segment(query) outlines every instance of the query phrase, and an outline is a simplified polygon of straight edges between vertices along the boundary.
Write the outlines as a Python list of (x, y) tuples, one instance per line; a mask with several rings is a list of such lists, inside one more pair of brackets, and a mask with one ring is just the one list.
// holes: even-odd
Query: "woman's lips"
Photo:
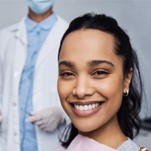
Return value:
[(77, 116), (84, 117), (90, 116), (94, 114), (100, 110), (101, 106), (104, 102), (102, 102), (96, 101), (98, 102), (92, 102), (90, 103), (86, 102), (88, 103), (85, 102), (84, 104), (82, 103), (77, 102), (79, 103), (70, 103), (72, 108), (72, 110)]

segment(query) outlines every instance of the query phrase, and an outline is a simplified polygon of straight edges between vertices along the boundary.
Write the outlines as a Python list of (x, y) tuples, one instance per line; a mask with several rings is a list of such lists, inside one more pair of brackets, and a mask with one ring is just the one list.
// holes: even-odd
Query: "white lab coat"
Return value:
[[(24, 65), (26, 58), (26, 49), (27, 45), (26, 32), (24, 20), (22, 18), (21, 22), (6, 28), (0, 31), (0, 109), (2, 112), (3, 120), (0, 126), (0, 151), (20, 151), (19, 146), (20, 146), (19, 121), (19, 110), (18, 108), (19, 104), (18, 100), (19, 86), (21, 75)], [(57, 21), (51, 30), (44, 44), (39, 53), (36, 64), (35, 69), (35, 74), (33, 90), (33, 110), (38, 111), (46, 108), (61, 105), (58, 99), (57, 90), (57, 78), (58, 74), (57, 63), (57, 57), (60, 40), (68, 25), (61, 17), (57, 16)], [(47, 133), (42, 131), (36, 127), (36, 131), (38, 146), (38, 151), (53, 151), (53, 147), (55, 146), (58, 141), (58, 129), (53, 133)]]

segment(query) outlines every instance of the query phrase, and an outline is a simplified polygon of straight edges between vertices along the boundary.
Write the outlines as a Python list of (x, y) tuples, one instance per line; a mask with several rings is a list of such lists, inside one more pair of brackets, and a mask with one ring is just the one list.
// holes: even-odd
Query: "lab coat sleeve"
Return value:
[[(1, 52), (2, 52), (1, 47), (1, 43), (0, 45), (0, 118), (2, 118), (2, 65)], [(3, 151), (2, 147), (2, 143), (1, 130), (1, 120), (0, 123), (0, 151)], [(1, 30), (0, 32), (0, 42), (1, 40)]]
[(0, 29), (0, 112), (2, 110), (2, 106), (3, 102), (2, 104), (3, 92), (3, 82), (4, 78), (3, 80), (4, 73), (2, 72), (4, 71), (3, 68), (4, 63), (3, 65), (4, 53), (4, 48), (3, 48), (5, 44), (4, 45), (5, 41), (4, 43), (5, 39), (4, 41), (6, 33), (6, 29), (2, 29), (1, 31)]
[(0, 109), (1, 111), (1, 107), (2, 97), (2, 81), (1, 68), (1, 64), (0, 66)]
[[(2, 117), (2, 76), (1, 63), (0, 64), (0, 123), (1, 125)], [(0, 62), (1, 62), (1, 61), (0, 60)]]
[[(0, 110), (1, 112), (2, 100), (2, 61), (1, 54), (2, 52), (1, 47), (1, 43), (0, 46)], [(2, 38), (1, 34), (1, 30), (0, 32), (0, 43), (2, 39), (1, 36)]]

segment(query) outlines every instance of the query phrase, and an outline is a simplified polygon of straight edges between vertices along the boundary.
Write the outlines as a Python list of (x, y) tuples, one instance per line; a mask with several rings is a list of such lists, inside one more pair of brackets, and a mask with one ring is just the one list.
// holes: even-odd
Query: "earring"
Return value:
[(126, 92), (123, 93), (124, 96), (128, 96), (129, 92), (129, 87), (126, 91)]

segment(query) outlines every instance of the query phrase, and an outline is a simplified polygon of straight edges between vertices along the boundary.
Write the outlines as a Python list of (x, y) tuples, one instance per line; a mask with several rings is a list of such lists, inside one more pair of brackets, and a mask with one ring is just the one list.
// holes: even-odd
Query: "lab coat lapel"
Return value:
[(46, 56), (47, 56), (53, 51), (59, 51), (57, 50), (53, 50), (57, 47), (55, 46), (58, 45), (58, 42), (55, 41), (59, 41), (58, 40), (56, 35), (58, 35), (58, 30), (55, 29), (57, 28), (59, 28), (55, 25), (59, 23), (56, 23), (51, 30), (48, 35), (40, 51), (37, 59), (36, 68), (38, 68), (38, 67)]
[(14, 33), (14, 37), (15, 41), (14, 42), (16, 46), (15, 47), (14, 46), (15, 50), (13, 50), (15, 54), (14, 55), (14, 66), (13, 70), (14, 76), (14, 90), (15, 92), (13, 93), (17, 93), (18, 88), (20, 79), (22, 73), (22, 69), (23, 69), (26, 57), (26, 42), (27, 44), (26, 35), (26, 29), (24, 21), (24, 19), (11, 31)]
[(25, 19), (26, 18), (23, 18), (20, 23), (15, 26), (13, 30), (12, 28), (12, 32), (14, 32), (15, 38), (19, 40), (20, 40), (20, 42), (24, 45), (26, 45), (27, 41), (27, 37), (26, 34), (27, 36), (26, 32)]

